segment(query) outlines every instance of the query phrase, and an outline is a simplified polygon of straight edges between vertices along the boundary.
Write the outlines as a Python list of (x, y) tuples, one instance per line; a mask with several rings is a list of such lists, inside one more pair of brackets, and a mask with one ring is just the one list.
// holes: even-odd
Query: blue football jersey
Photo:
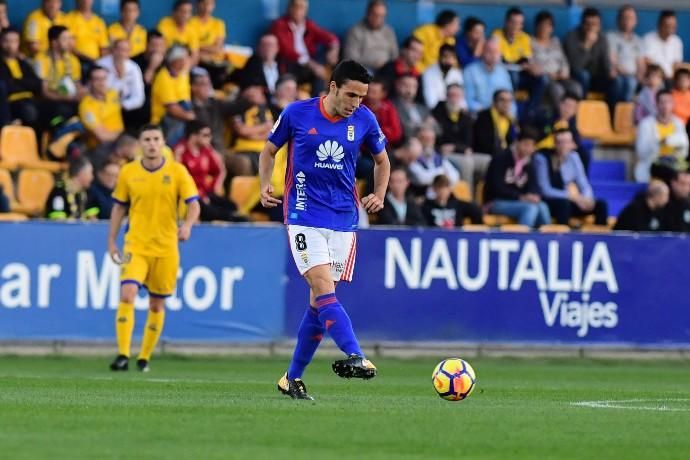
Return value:
[(385, 150), (386, 140), (373, 113), (363, 105), (358, 108), (347, 118), (329, 116), (323, 106), (323, 98), (313, 98), (308, 100), (295, 102), (286, 107), (274, 125), (268, 140), (278, 147), (288, 142), (288, 157), (285, 183), (284, 214), (286, 223), (342, 231), (351, 231), (357, 228), (358, 217), (357, 204), (358, 199), (355, 182), (355, 166), (362, 143), (376, 156)]

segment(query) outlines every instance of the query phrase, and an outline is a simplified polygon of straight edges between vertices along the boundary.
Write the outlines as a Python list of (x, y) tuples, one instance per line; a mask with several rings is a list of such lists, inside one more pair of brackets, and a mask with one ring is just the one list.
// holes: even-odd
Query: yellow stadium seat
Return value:
[(9, 125), (2, 128), (0, 132), (0, 157), (4, 166), (12, 170), (22, 168), (43, 169), (54, 172), (64, 169), (62, 163), (40, 160), (38, 150), (36, 135), (33, 129), (29, 127)]
[(512, 219), (507, 216), (501, 215), (485, 214), (483, 217), (483, 221), (485, 225), (493, 226), (497, 226), (516, 223), (516, 221)]
[(567, 233), (571, 231), (570, 227), (566, 225), (552, 224), (547, 224), (549, 225), (544, 225), (539, 228), (540, 233)]
[(15, 201), (14, 184), (11, 176), (9, 171), (5, 169), (0, 169), (0, 187), (2, 187), (4, 195), (8, 198), (11, 203)]
[(229, 197), (236, 205), (240, 214), (244, 215), (248, 215), (251, 209), (246, 209), (247, 204), (253, 196), (260, 194), (260, 181), (258, 176), (236, 176), (231, 181)]
[(477, 224), (468, 224), (461, 227), (462, 231), (471, 232), (489, 232), (491, 228), (487, 225)]
[(485, 183), (483, 180), (479, 180), (475, 186), (475, 202), (480, 206), (484, 205), (484, 197), (483, 195), (484, 191)]
[(612, 129), (609, 109), (606, 103), (602, 101), (584, 100), (579, 103), (577, 115), (577, 128), (581, 136), (592, 139), (603, 145), (615, 145), (628, 146), (634, 144), (635, 132), (617, 132)]
[(9, 213), (0, 213), (0, 222), (11, 222), (24, 221), (28, 219), (28, 217), (24, 214), (23, 214), (11, 212)]
[(531, 231), (530, 227), (526, 225), (518, 224), (504, 224), (500, 226), (500, 230), (503, 232), (522, 233), (527, 233)]
[(53, 175), (48, 171), (41, 169), (24, 169), (20, 171), (18, 178), (17, 191), (18, 204), (16, 212), (20, 212), (33, 215), (38, 215), (42, 213), (45, 207), (46, 200), (54, 186), (55, 181)]
[(614, 111), (614, 130), (616, 133), (625, 134), (635, 137), (636, 129), (634, 123), (634, 102), (620, 102), (616, 104)]
[(467, 182), (461, 180), (456, 183), (453, 188), (453, 195), (459, 200), (470, 202), (472, 201), (472, 198), (469, 186)]
[(611, 233), (612, 229), (610, 227), (601, 225), (597, 225), (585, 224), (580, 229), (581, 232), (586, 233), (595, 233), (600, 234)]

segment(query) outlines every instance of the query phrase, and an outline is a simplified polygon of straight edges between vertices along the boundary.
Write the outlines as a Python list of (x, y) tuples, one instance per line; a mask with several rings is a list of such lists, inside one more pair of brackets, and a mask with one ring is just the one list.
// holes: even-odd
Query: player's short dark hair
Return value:
[(69, 161), (67, 170), (69, 178), (77, 176), (85, 167), (91, 164), (88, 158), (84, 156), (79, 156), (74, 158)]
[(48, 33), (48, 40), (51, 41), (58, 39), (64, 32), (68, 31), (67, 27), (60, 25), (54, 25), (49, 28)]
[(432, 188), (436, 189), (444, 187), (450, 187), (450, 181), (448, 177), (444, 174), (439, 174), (433, 179), (432, 184)]
[(139, 138), (144, 132), (149, 131), (160, 131), (163, 135), (163, 131), (161, 126), (157, 124), (150, 123), (143, 125), (139, 130), (138, 132)]
[(535, 25), (535, 29), (544, 22), (549, 21), (550, 21), (552, 25), (555, 23), (554, 17), (552, 13), (546, 10), (540, 10), (535, 17), (534, 23)]
[(512, 98), (512, 93), (510, 90), (504, 89), (497, 89), (493, 94), (492, 99), (493, 103), (496, 103), (501, 95), (501, 94), (506, 93), (510, 94)]
[(444, 52), (449, 52), (455, 55), (455, 47), (452, 45), (445, 43), (440, 46), (439, 51), (439, 58)]
[(656, 99), (657, 104), (658, 104), (662, 96), (669, 95), (667, 96), (672, 96), (672, 92), (670, 90), (663, 88), (664, 89), (660, 89), (656, 94), (655, 101)]
[(524, 16), (524, 15), (523, 11), (518, 7), (514, 6), (508, 9), (505, 14), (504, 19), (506, 22), (512, 18), (514, 16)]
[(185, 137), (189, 138), (188, 137), (194, 134), (198, 134), (202, 130), (207, 128), (209, 129), (212, 127), (208, 123), (200, 120), (192, 120), (187, 122), (185, 126)]
[(517, 135), (517, 141), (527, 140), (531, 140), (535, 142), (535, 143), (539, 141), (541, 136), (538, 130), (534, 126), (527, 124), (521, 126), (519, 131)]
[(178, 9), (182, 6), (187, 4), (192, 5), (194, 5), (193, 4), (192, 0), (176, 0), (173, 5), (173, 11), (179, 10)]
[(667, 18), (674, 17), (675, 19), (676, 15), (675, 11), (669, 9), (665, 9), (660, 11), (657, 23), (657, 26), (660, 26), (663, 21)]
[(372, 77), (365, 67), (359, 63), (353, 60), (343, 60), (334, 69), (330, 80), (335, 82), (337, 87), (340, 87), (348, 81), (352, 80), (361, 82), (366, 84), (370, 83)]
[(120, 3), (120, 11), (122, 11), (126, 5), (131, 3), (136, 4), (139, 8), (140, 6), (140, 1), (138, 0), (121, 0)]
[(583, 10), (582, 17), (582, 21), (583, 23), (585, 19), (592, 17), (596, 17), (601, 18), (601, 16), (600, 11), (596, 8), (592, 7), (588, 7)]
[(445, 9), (440, 12), (436, 17), (435, 24), (440, 27), (444, 27), (454, 21), (458, 17), (457, 13), (449, 9)]
[(470, 16), (465, 19), (465, 20), (463, 24), (463, 30), (465, 34), (469, 33), (472, 29), (479, 25), (486, 27), (484, 22), (480, 19), (474, 16)]
[(419, 39), (413, 36), (409, 36), (403, 41), (402, 46), (403, 49), (408, 49), (410, 48), (412, 43), (417, 42), (415, 43), (424, 44)]

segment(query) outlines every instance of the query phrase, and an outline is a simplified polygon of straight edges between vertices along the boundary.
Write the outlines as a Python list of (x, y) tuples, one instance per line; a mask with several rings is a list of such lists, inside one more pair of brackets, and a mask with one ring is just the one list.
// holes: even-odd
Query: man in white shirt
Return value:
[(677, 29), (677, 19), (674, 11), (670, 10), (662, 10), (660, 13), (656, 31), (651, 31), (643, 37), (643, 41), (644, 55), (649, 62), (657, 64), (662, 68), (667, 79), (671, 79), (676, 67), (683, 62), (683, 43), (676, 33)]
[(130, 45), (128, 39), (118, 39), (113, 42), (112, 47), (112, 54), (98, 60), (97, 64), (107, 70), (108, 74), (107, 84), (109, 88), (114, 89), (118, 92), (122, 109), (123, 120), (127, 129), (138, 129), (138, 118), (135, 113), (139, 109), (145, 104), (145, 90), (143, 76), (141, 70), (137, 64), (129, 58), (130, 50)]
[(426, 104), (429, 109), (433, 109), (437, 106), (439, 102), (445, 102), (447, 89), (449, 85), (453, 84), (462, 85), (463, 81), (462, 73), (458, 67), (457, 57), (454, 46), (445, 44), (440, 47), (439, 56), (439, 62), (433, 64), (426, 69), (422, 75), (423, 96)]

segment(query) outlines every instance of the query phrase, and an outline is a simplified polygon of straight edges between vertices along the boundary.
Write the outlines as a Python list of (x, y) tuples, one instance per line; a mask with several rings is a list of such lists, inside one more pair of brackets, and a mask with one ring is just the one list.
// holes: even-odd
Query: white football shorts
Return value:
[(352, 281), (356, 254), (356, 232), (344, 232), (327, 229), (294, 225), (288, 225), (289, 244), (295, 263), (301, 275), (307, 272), (310, 268), (321, 265), (330, 265), (333, 281)]

